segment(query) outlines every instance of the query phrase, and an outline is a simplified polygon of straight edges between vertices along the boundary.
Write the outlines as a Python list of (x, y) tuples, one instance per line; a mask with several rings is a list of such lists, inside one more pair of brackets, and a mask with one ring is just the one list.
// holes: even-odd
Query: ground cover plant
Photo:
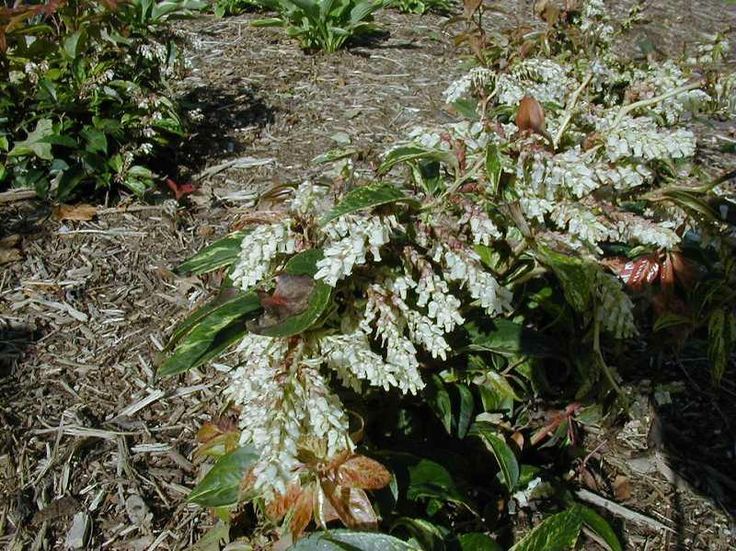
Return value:
[[(238, 230), (180, 266), (184, 274), (227, 269), (227, 283), (215, 301), (192, 314), (175, 332), (159, 374), (173, 375), (202, 365), (235, 344), (228, 394), (233, 409), (202, 428), (200, 453), (218, 459), (189, 500), (218, 510), (222, 518), (252, 526), (252, 541), (299, 549), (379, 546), (385, 548), (541, 549), (574, 547), (584, 526), (614, 550), (621, 546), (607, 522), (578, 502), (552, 466), (575, 459), (582, 428), (602, 422), (602, 413), (625, 411), (627, 406), (615, 365), (629, 357), (626, 344), (705, 319), (716, 381), (733, 343), (733, 318), (728, 231), (715, 208), (733, 199), (724, 175), (713, 174), (696, 160), (697, 140), (689, 126), (695, 116), (733, 117), (733, 79), (718, 69), (726, 44), (721, 36), (681, 61), (633, 61), (613, 51), (611, 39), (636, 21), (636, 10), (617, 28), (597, 1), (541, 10), (546, 30), (493, 38), (472, 33), (478, 5), (468, 7), (468, 41), (479, 63), (444, 93), (459, 115), (456, 123), (416, 130), (386, 153), (375, 174), (355, 169), (352, 151), (332, 151), (316, 161), (337, 163), (330, 179), (275, 189), (262, 209), (242, 218)], [(515, 534), (513, 516), (542, 500), (551, 515), (525, 535)], [(348, 529), (303, 535), (337, 521)], [(213, 531), (213, 540), (229, 539), (227, 523)]]
[(378, 29), (372, 22), (373, 13), (391, 4), (389, 0), (276, 0), (271, 7), (279, 13), (277, 17), (259, 19), (252, 23), (257, 26), (274, 26), (285, 27), (288, 35), (298, 40), (302, 48), (309, 51), (321, 51), (332, 53), (343, 47), (346, 42), (353, 37), (374, 32)]
[(133, 0), (102, 2), (82, 0), (62, 0), (35, 4), (20, 4), (0, 7), (0, 186), (34, 188), (40, 196), (53, 195), (61, 201), (80, 194), (122, 186), (139, 195), (153, 186), (154, 176), (147, 162), (156, 149), (183, 134), (182, 116), (167, 87), (168, 81), (184, 68), (177, 37), (167, 23), (189, 16), (206, 5), (198, 0)]

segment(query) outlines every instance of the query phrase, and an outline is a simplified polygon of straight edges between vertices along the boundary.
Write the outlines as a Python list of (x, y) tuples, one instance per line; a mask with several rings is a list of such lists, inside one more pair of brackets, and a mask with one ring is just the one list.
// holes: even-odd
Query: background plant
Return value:
[[(459, 115), (455, 123), (413, 130), (404, 142), (387, 151), (376, 174), (356, 171), (349, 152), (331, 152), (319, 160), (341, 162), (340, 177), (325, 185), (309, 182), (275, 191), (283, 206), (243, 217), (239, 230), (184, 263), (179, 271), (194, 274), (226, 268), (229, 282), (215, 301), (196, 311), (176, 329), (159, 373), (170, 376), (200, 366), (238, 342), (228, 361), (235, 365), (225, 391), (232, 401), (232, 416), (214, 422), (200, 434), (203, 453), (220, 458), (189, 499), (217, 509), (250, 501), (259, 537), (303, 549), (349, 543), (359, 548), (488, 549), (514, 544), (514, 549), (543, 549), (550, 540), (560, 548), (574, 547), (584, 524), (617, 550), (621, 547), (607, 523), (576, 501), (553, 467), (578, 458), (583, 428), (601, 423), (603, 400), (626, 407), (615, 363), (631, 361), (624, 343), (651, 336), (654, 293), (681, 298), (698, 284), (714, 290), (701, 308), (714, 309), (731, 275), (722, 253), (729, 248), (729, 230), (711, 206), (733, 199), (722, 175), (713, 175), (696, 161), (697, 140), (690, 127), (694, 114), (731, 117), (716, 54), (697, 61), (635, 62), (614, 54), (609, 45), (617, 30), (595, 1), (554, 21), (559, 26), (541, 45), (524, 47), (526, 36), (483, 51), (483, 62), (449, 86), (444, 97)], [(713, 358), (723, 358), (733, 334), (728, 307), (708, 321)], [(515, 533), (513, 515), (543, 501), (552, 514), (524, 536)], [(321, 527), (338, 520), (350, 530), (300, 537), (310, 526)], [(699, 274), (697, 267), (710, 259), (719, 267), (713, 280)], [(572, 59), (557, 40), (581, 43)], [(664, 301), (656, 316), (671, 315), (674, 302)], [(392, 534), (362, 534), (354, 530), (377, 527)]]
[(273, 6), (278, 13), (279, 17), (257, 20), (252, 23), (257, 26), (278, 26), (285, 27), (289, 36), (297, 39), (304, 50), (320, 50), (330, 53), (337, 51), (351, 38), (363, 34), (368, 34), (378, 29), (372, 22), (372, 16), (376, 11), (389, 5), (389, 0), (277, 0)]
[(87, 191), (123, 186), (137, 194), (142, 194), (153, 185), (153, 174), (145, 162), (155, 150), (183, 133), (181, 116), (167, 89), (167, 82), (184, 67), (176, 36), (167, 25), (169, 21), (188, 16), (205, 5), (196, 0), (93, 2), (83, 0), (63, 1), (0, 8), (0, 185), (35, 188), (41, 197), (50, 193), (62, 200)]
[(423, 14), (429, 12), (433, 12), (441, 14), (445, 14), (451, 12), (454, 6), (453, 2), (449, 0), (394, 0), (390, 5), (402, 12), (407, 13)]

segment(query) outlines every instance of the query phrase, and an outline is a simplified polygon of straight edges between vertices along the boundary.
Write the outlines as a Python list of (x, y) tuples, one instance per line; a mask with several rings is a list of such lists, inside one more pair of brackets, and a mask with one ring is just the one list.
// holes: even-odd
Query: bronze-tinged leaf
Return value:
[(87, 204), (72, 205), (60, 204), (53, 208), (53, 214), (56, 219), (62, 221), (66, 220), (77, 221), (86, 221), (91, 220), (97, 215), (97, 210), (94, 206)]
[(312, 519), (314, 503), (313, 491), (308, 488), (301, 492), (294, 506), (292, 515), (290, 520), (289, 527), (291, 533), (294, 540), (298, 539), (302, 534)]
[(628, 262), (624, 267), (620, 274), (621, 279), (631, 288), (635, 290), (641, 290), (645, 283), (650, 284), (657, 280), (660, 269), (660, 263), (654, 255), (642, 257), (633, 261)]
[(201, 443), (205, 443), (213, 439), (221, 434), (219, 427), (213, 422), (205, 422), (200, 428), (197, 432), (196, 437), (197, 441)]
[(673, 269), (675, 275), (680, 284), (687, 289), (691, 289), (697, 280), (697, 273), (695, 268), (693, 265), (685, 256), (678, 252), (670, 252), (669, 256)]
[(287, 489), (286, 494), (276, 494), (272, 500), (266, 504), (266, 513), (272, 520), (279, 521), (284, 518), (287, 512), (293, 508), (299, 499), (303, 491), (301, 487), (295, 484), (291, 484)]
[(340, 518), (337, 512), (326, 495), (322, 485), (318, 485), (313, 492), (313, 514), (315, 522), (318, 526), (324, 529), (329, 522)]
[(482, 4), (484, 0), (464, 0), (464, 18), (470, 19), (478, 10)]
[(671, 260), (670, 255), (666, 255), (664, 260), (661, 264), (660, 272), (659, 275), (660, 283), (663, 289), (668, 290), (673, 289), (675, 282), (675, 277), (674, 268)]
[(343, 486), (353, 488), (359, 488), (369, 490), (376, 490), (384, 487), (388, 485), (391, 479), (391, 474), (383, 465), (376, 461), (365, 456), (359, 455), (353, 455), (338, 468), (337, 475), (338, 483)]
[(543, 136), (545, 132), (545, 118), (544, 111), (541, 105), (533, 96), (527, 95), (520, 101), (515, 122), (520, 131), (534, 132)]
[(518, 431), (517, 431), (512, 434), (510, 438), (515, 443), (519, 450), (523, 450), (525, 441), (525, 439), (522, 433)]
[(364, 529), (373, 529), (377, 527), (378, 519), (372, 506), (370, 500), (364, 490), (357, 488), (351, 488), (349, 491), (349, 498), (348, 502), (351, 515), (355, 523), (351, 528)]
[(321, 480), (321, 487), (326, 497), (333, 507), (339, 518), (342, 523), (349, 528), (362, 529), (375, 528), (378, 520), (367, 495), (362, 489), (343, 487), (329, 480)]

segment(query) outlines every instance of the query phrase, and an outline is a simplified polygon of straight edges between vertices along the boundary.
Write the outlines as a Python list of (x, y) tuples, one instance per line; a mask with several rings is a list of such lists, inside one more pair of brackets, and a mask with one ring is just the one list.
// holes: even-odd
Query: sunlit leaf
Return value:
[(202, 480), (192, 491), (188, 497), (188, 501), (207, 507), (220, 507), (233, 505), (237, 503), (240, 496), (240, 488), (247, 471), (258, 459), (260, 455), (255, 449), (249, 446), (244, 446), (220, 458)]
[(223, 238), (216, 241), (182, 263), (174, 270), (176, 274), (187, 275), (197, 275), (212, 271), (232, 264), (238, 257), (241, 251), (240, 247), (243, 239), (247, 232), (245, 231), (240, 231), (231, 234)]
[(458, 541), (461, 551), (503, 551), (503, 548), (491, 538), (491, 537), (481, 533), (467, 533), (458, 536)]
[(611, 551), (622, 551), (622, 546), (618, 538), (608, 522), (591, 508), (576, 503), (573, 508), (581, 517), (585, 526), (600, 537), (604, 541)]
[(342, 486), (358, 488), (369, 490), (376, 490), (384, 487), (389, 484), (391, 477), (390, 472), (380, 463), (368, 457), (356, 454), (347, 459), (338, 469), (338, 481)]
[(574, 508), (551, 516), (545, 519), (517, 544), (508, 551), (563, 551), (574, 547), (579, 536), (583, 521), (582, 515)]
[(384, 534), (372, 532), (360, 532), (338, 529), (313, 534), (297, 542), (291, 547), (290, 551), (407, 551), (422, 551), (420, 547), (413, 546), (394, 537)]
[(392, 184), (384, 183), (379, 182), (362, 186), (354, 189), (347, 193), (337, 205), (328, 213), (320, 219), (320, 224), (324, 225), (341, 216), (352, 213), (373, 208), (378, 206), (401, 201), (406, 201), (411, 200), (399, 188)]
[(486, 423), (475, 423), (471, 429), (470, 434), (478, 436), (493, 454), (499, 466), (505, 484), (510, 492), (517, 486), (520, 472), (518, 462), (514, 453), (503, 437), (499, 435), (495, 427)]

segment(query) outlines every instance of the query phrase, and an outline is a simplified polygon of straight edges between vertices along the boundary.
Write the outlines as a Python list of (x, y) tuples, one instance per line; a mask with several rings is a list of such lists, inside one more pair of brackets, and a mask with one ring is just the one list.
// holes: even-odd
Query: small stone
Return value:
[(147, 505), (140, 496), (136, 494), (132, 494), (126, 499), (125, 506), (129, 519), (134, 525), (141, 526), (150, 523), (152, 516)]
[(75, 514), (73, 518), (72, 524), (66, 536), (65, 545), (66, 549), (83, 549), (86, 547), (86, 543), (90, 530), (90, 518), (88, 514), (82, 511)]

